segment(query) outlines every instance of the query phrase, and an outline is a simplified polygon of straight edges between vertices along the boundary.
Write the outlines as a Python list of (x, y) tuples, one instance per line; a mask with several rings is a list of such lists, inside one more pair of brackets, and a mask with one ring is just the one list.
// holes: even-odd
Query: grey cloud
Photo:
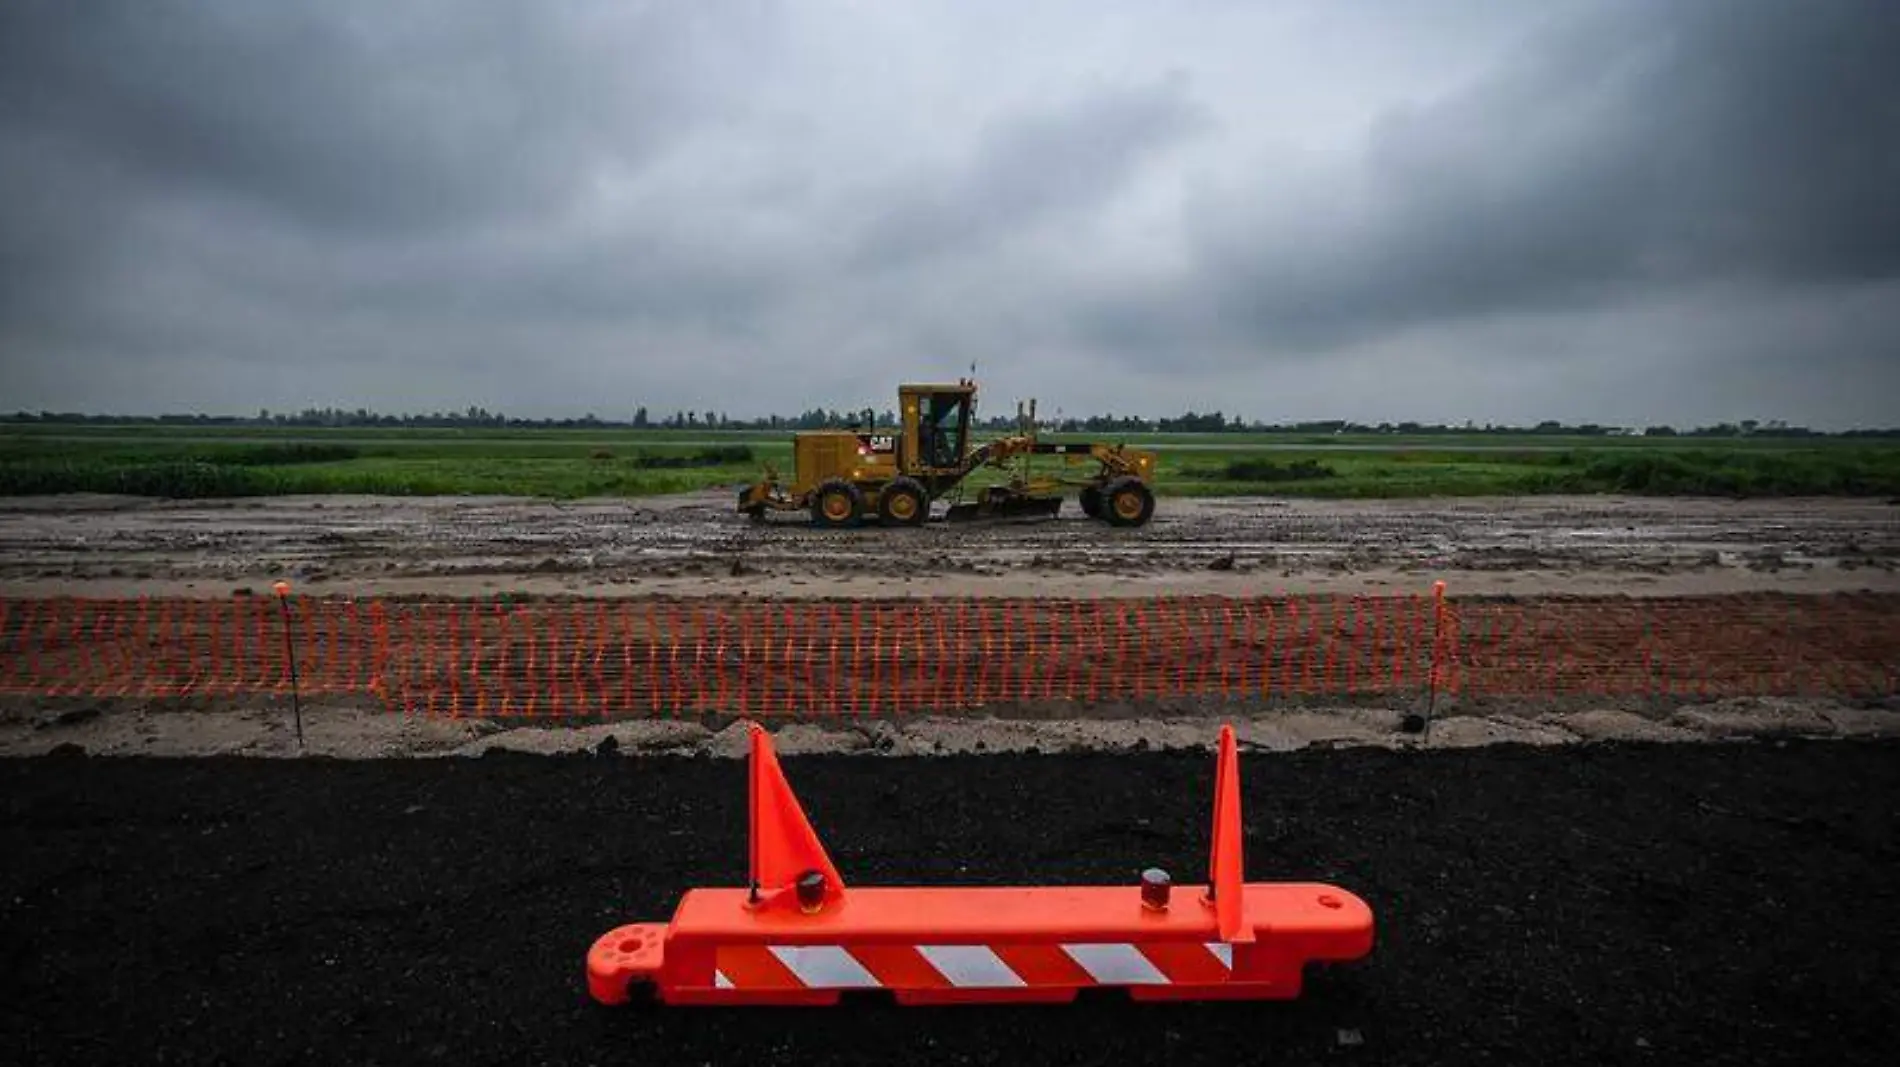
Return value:
[[(98, 2), (77, 17), (70, 4), (21, 0), (0, 12), (0, 150), (21, 162), (0, 172), (0, 337), (31, 333), (8, 347), (58, 340), (135, 352), (157, 334), (182, 345), (254, 340), (246, 331), (188, 314), (197, 298), (277, 312), (288, 331), (317, 336), (333, 329), (336, 315), (387, 315), (405, 322), (495, 316), (537, 303), (544, 318), (609, 305), (618, 313), (671, 305), (705, 283), (701, 301), (722, 300), (747, 283), (744, 269), (722, 260), (693, 267), (680, 252), (693, 244), (663, 217), (605, 226), (586, 216), (603, 179), (633, 184), (678, 141), (739, 109), (734, 77), (773, 19), (720, 18), (732, 5), (295, 4)], [(535, 235), (566, 234), (558, 249)]]
[(1729, 282), (1814, 285), (1895, 277), (1900, 267), (1900, 66), (1900, 7), (1874, 3), (1685, 2), (1594, 10), (1547, 34), (1460, 94), (1386, 115), (1370, 129), (1362, 156), (1327, 182), (1292, 188), (1266, 181), (1192, 205), (1196, 268), (1147, 307), (1118, 302), (1092, 319), (1093, 336), (1139, 351), (1169, 335), (1222, 344), (1324, 349), (1418, 325), (1492, 314), (1597, 307), (1675, 286)]
[(1149, 85), (1110, 87), (1067, 101), (1065, 106), (1011, 116), (982, 132), (967, 160), (945, 174), (927, 174), (886, 192), (887, 206), (873, 213), (858, 246), (857, 262), (876, 267), (956, 253), (1032, 226), (1089, 214), (1115, 195), (1144, 162), (1207, 127), (1210, 117), (1190, 94), (1186, 77), (1177, 75)]
[(1881, 301), (1900, 289), (1900, 8), (1876, 0), (1481, 3), (1170, 5), (1059, 0), (1030, 8), (976, 0), (834, 9), (811, 5), (197, 0), (9, 0), (0, 24), (0, 407), (240, 410), (261, 406), (496, 407), (528, 415), (715, 405), (735, 413), (884, 402), (896, 380), (982, 368), (992, 400), (1036, 392), (1049, 410), (1220, 408), (1282, 418), (1786, 418), (1894, 422), (1900, 323)]
[(690, 69), (693, 7), (627, 8), (555, 5), (384, 4), (346, 0), (318, 5), (103, 0), (78, 11), (57, 0), (17, 0), (0, 22), (0, 113), (11, 130), (37, 133), (42, 149), (66, 149), (150, 193), (230, 197), (311, 227), (370, 233), (423, 230), (548, 209), (583, 186), (591, 171), (604, 163), (638, 164), (703, 115), (719, 71)]

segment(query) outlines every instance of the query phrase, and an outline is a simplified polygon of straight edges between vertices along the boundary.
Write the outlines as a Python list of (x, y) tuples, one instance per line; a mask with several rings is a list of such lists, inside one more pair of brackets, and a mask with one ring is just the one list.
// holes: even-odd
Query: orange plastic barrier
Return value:
[(1409, 702), (1461, 697), (1697, 699), (1756, 695), (1880, 697), (1900, 691), (1900, 596), (1867, 595), (1505, 600), (1459, 598), (1436, 591), (1420, 595), (1072, 600), (729, 600), (407, 601), (291, 596), (224, 599), (0, 599), (0, 694), (159, 698), (237, 698), (290, 692), (292, 654), (304, 694), (369, 694), (405, 714), (528, 718), (733, 714), (749, 716), (892, 713), (1071, 704), (1318, 700)]
[(1137, 1000), (1286, 999), (1298, 996), (1307, 964), (1358, 960), (1372, 951), (1373, 915), (1365, 901), (1344, 889), (1320, 883), (1245, 883), (1238, 761), (1233, 729), (1223, 725), (1219, 737), (1208, 881), (1175, 887), (1162, 871), (1151, 869), (1131, 886), (846, 888), (780, 770), (768, 734), (754, 722), (749, 766), (750, 860), (747, 887), (689, 889), (669, 922), (617, 926), (597, 939), (585, 958), (589, 994), (604, 1005), (624, 1004), (636, 984), (670, 1005), (834, 1005), (846, 990), (885, 990), (898, 1004), (1060, 1003), (1089, 987), (1123, 987)]

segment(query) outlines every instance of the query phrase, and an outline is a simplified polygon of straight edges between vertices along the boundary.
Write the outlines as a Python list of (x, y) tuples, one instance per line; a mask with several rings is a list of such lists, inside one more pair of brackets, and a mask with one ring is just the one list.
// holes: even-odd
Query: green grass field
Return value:
[[(94, 492), (189, 498), (325, 493), (518, 495), (563, 498), (652, 495), (747, 483), (767, 461), (789, 472), (792, 451), (787, 433), (643, 430), (502, 430), (19, 425), (0, 428), (0, 495)], [(1622, 492), (1648, 494), (1738, 496), (1813, 495), (1900, 496), (1900, 442), (1828, 439), (1697, 439), (1520, 437), (1291, 437), (1287, 435), (1183, 434), (1127, 438), (1162, 454), (1158, 489), (1165, 494), (1353, 498)]]

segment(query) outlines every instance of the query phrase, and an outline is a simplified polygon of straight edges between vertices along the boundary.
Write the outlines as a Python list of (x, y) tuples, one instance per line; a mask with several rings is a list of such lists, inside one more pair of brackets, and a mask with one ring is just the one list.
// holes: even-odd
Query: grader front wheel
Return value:
[(832, 479), (819, 486), (812, 497), (811, 510), (813, 522), (821, 527), (838, 528), (856, 525), (862, 516), (864, 505), (863, 495), (857, 487), (849, 482), (838, 479)]
[(1102, 508), (1104, 516), (1111, 525), (1121, 527), (1138, 527), (1146, 524), (1152, 516), (1155, 504), (1152, 492), (1145, 483), (1135, 477), (1123, 477), (1110, 482), (1103, 490)]

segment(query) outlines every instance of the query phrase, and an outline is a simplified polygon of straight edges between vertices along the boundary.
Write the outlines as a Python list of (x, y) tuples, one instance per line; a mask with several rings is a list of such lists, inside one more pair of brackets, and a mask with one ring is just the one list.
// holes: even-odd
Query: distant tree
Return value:
[[(854, 425), (864, 412), (814, 408), (797, 415), (774, 414), (735, 420), (728, 412), (676, 412), (657, 424), (647, 406), (637, 407), (630, 421), (607, 421), (590, 412), (578, 418), (517, 418), (476, 405), (453, 411), (378, 413), (365, 408), (307, 407), (295, 412), (259, 408), (254, 416), (174, 412), (145, 415), (119, 415), (43, 410), (0, 414), (0, 423), (94, 424), (125, 423), (176, 426), (268, 425), (335, 428), (363, 426), (396, 427), (621, 427), (677, 429), (810, 429)], [(1043, 424), (1064, 432), (1090, 433), (1104, 436), (1164, 432), (1210, 433), (1246, 431), (1289, 434), (1398, 433), (1428, 435), (1445, 433), (1619, 435), (1714, 438), (1750, 435), (1775, 438), (1900, 439), (1900, 428), (1863, 427), (1832, 433), (1789, 424), (1786, 420), (1743, 420), (1683, 430), (1660, 424), (1638, 430), (1587, 423), (1571, 426), (1549, 419), (1529, 428), (1488, 422), (1481, 427), (1468, 418), (1460, 427), (1412, 421), (1371, 425), (1345, 420), (1309, 420), (1268, 425), (1220, 412), (1188, 412), (1158, 419), (1109, 413), (1079, 416), (1059, 410)], [(1014, 411), (1007, 410), (980, 418), (975, 427), (988, 433), (1015, 429)], [(880, 425), (896, 425), (898, 415), (888, 410), (876, 414)]]

